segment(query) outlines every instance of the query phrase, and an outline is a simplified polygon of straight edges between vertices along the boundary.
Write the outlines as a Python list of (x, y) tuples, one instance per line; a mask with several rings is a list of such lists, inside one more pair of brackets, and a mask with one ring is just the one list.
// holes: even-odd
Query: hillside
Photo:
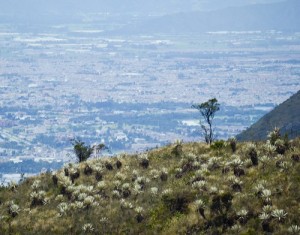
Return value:
[(214, 31), (248, 31), (263, 30), (299, 31), (300, 29), (299, 19), (300, 11), (300, 1), (296, 0), (288, 0), (283, 2), (264, 4), (251, 5), (238, 7), (230, 7), (214, 11), (205, 12), (199, 11), (195, 11), (183, 13), (179, 13), (165, 16), (125, 28), (123, 32), (138, 33), (172, 33), (176, 34), (209, 32)]
[(272, 111), (268, 113), (246, 130), (237, 136), (237, 139), (242, 141), (257, 140), (265, 140), (267, 137), (267, 133), (276, 127), (279, 128), (282, 135), (288, 134), (290, 138), (294, 138), (300, 135), (300, 91), (299, 91), (287, 100), (273, 109)]
[(0, 189), (0, 234), (147, 234), (265, 234), (299, 234), (300, 228), (299, 220), (300, 212), (299, 202), (300, 196), (300, 138), (289, 143), (277, 140), (274, 146), (269, 143), (237, 143), (233, 140), (227, 143), (218, 142), (211, 148), (202, 143), (178, 143), (148, 152), (131, 156), (125, 155), (109, 158), (94, 159), (80, 164), (69, 164), (58, 172), (42, 174), (36, 177), (26, 179), (19, 185), (12, 184)]

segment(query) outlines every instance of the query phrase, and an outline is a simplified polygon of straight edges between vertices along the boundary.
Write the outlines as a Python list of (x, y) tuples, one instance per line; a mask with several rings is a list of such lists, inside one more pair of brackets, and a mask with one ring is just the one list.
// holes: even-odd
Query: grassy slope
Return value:
[[(300, 164), (295, 157), (300, 154), (300, 139), (292, 141), (292, 147), (283, 155), (278, 155), (270, 145), (263, 143), (250, 144), (246, 143), (238, 143), (237, 150), (233, 155), (229, 145), (219, 150), (213, 150), (201, 143), (175, 144), (139, 155), (123, 156), (93, 160), (78, 165), (74, 164), (54, 174), (48, 173), (35, 177), (26, 179), (22, 184), (1, 188), (0, 195), (0, 234), (154, 234), (263, 234), (263, 223), (271, 229), (274, 234), (287, 234), (291, 225), (299, 225), (300, 207)], [(254, 166), (249, 154), (254, 148), (258, 155), (259, 160), (258, 165)], [(271, 213), (282, 208), (287, 215), (281, 220)], [(9, 211), (12, 201), (20, 207), (15, 214)], [(264, 210), (269, 217), (264, 220), (259, 218)], [(88, 229), (87, 223), (93, 225), (89, 233)], [(123, 165), (118, 169), (116, 165), (118, 161)], [(70, 180), (71, 174), (75, 179), (73, 184)], [(235, 176), (243, 171), (245, 175)], [(272, 191), (269, 197), (266, 190)], [(76, 172), (81, 175), (76, 179)], [(39, 191), (39, 195), (31, 193)], [(195, 203), (199, 198), (202, 202)], [(147, 158), (150, 162), (147, 168)], [(113, 169), (109, 170), (111, 165)]]
[(281, 129), (282, 134), (286, 133), (292, 138), (299, 136), (300, 132), (300, 90), (296, 93), (287, 100), (275, 108), (264, 116), (249, 128), (237, 136), (237, 139), (245, 141), (254, 140), (265, 140), (267, 137), (267, 133), (276, 127)]

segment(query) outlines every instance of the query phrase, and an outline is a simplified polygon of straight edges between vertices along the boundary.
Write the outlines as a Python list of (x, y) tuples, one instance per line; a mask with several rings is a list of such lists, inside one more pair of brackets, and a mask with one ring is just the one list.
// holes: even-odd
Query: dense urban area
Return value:
[(199, 124), (200, 113), (191, 108), (192, 104), (203, 102), (215, 96), (222, 106), (215, 118), (215, 130), (217, 137), (225, 139), (237, 134), (259, 119), (264, 114), (299, 90), (300, 66), (300, 33), (284, 33), (276, 31), (218, 32), (208, 32), (200, 35), (154, 35), (120, 36), (105, 34), (97, 27), (82, 25), (54, 25), (43, 32), (23, 31), (4, 23), (0, 28), (0, 156), (2, 177), (14, 171), (18, 175), (25, 173), (34, 173), (38, 170), (56, 168), (65, 162), (73, 159), (72, 146), (70, 142), (71, 138), (79, 138), (89, 144), (104, 143), (109, 147), (110, 153), (141, 151), (174, 142), (176, 140), (193, 141), (202, 139)]

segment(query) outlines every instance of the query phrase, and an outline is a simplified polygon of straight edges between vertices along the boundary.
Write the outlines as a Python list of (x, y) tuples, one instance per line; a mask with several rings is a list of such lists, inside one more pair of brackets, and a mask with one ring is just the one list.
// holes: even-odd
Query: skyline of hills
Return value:
[(190, 12), (178, 13), (164, 16), (134, 25), (130, 25), (123, 30), (124, 32), (140, 34), (143, 33), (170, 33), (174, 34), (195, 33), (201, 33), (215, 31), (255, 31), (259, 30), (263, 31), (267, 30), (290, 31), (300, 31), (300, 25), (299, 19), (300, 11), (300, 1), (294, 0), (286, 0), (288, 1), (275, 3), (250, 5), (237, 7), (230, 7), (214, 11), (204, 12), (195, 10)]
[(2, 1), (0, 4), (0, 19), (6, 23), (37, 24), (62, 23), (87, 22), (91, 19), (89, 15), (103, 14), (98, 19), (100, 21), (109, 16), (111, 21), (118, 20), (120, 16), (126, 23), (128, 15), (134, 19), (134, 18), (138, 17), (144, 20), (152, 19), (154, 17), (168, 15), (181, 12), (206, 11), (212, 11), (232, 7), (236, 7), (250, 5), (254, 6), (258, 4), (279, 2), (283, 0), (259, 0), (255, 2), (248, 0), (235, 0), (223, 1), (217, 0), (209, 1), (199, 0), (201, 1), (190, 0), (186, 1), (174, 0), (160, 1), (156, 0), (148, 2), (133, 0), (127, 0), (123, 1), (117, 0), (110, 1), (106, 0), (99, 1), (93, 0), (88, 0), (84, 2), (76, 0), (74, 1), (69, 0), (61, 1), (56, 0), (52, 1), (42, 0), (28, 0), (22, 1), (13, 0), (9, 1)]

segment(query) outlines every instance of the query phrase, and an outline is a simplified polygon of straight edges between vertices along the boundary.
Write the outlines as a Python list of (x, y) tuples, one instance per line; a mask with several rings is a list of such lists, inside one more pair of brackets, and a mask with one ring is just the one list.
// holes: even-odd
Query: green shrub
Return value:
[(217, 140), (219, 141), (215, 141), (211, 144), (210, 148), (214, 150), (218, 150), (218, 151), (224, 148), (225, 146), (225, 141), (223, 140)]

